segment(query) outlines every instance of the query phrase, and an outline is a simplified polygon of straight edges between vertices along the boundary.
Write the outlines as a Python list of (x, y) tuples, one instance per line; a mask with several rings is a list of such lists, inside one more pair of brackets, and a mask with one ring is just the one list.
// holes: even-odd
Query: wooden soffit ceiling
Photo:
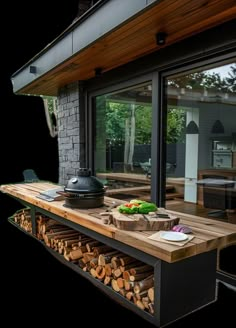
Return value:
[(156, 34), (161, 31), (166, 33), (167, 36), (165, 45), (162, 48), (173, 44), (201, 32), (233, 19), (236, 17), (236, 0), (166, 0), (164, 1), (159, 1), (154, 5), (142, 12), (104, 36), (89, 46), (26, 86), (20, 90), (21, 93), (47, 95), (57, 95), (58, 89), (68, 84), (78, 80), (87, 80), (93, 78), (97, 67), (101, 68), (103, 73), (111, 70), (146, 55), (156, 51), (161, 47), (156, 44)]

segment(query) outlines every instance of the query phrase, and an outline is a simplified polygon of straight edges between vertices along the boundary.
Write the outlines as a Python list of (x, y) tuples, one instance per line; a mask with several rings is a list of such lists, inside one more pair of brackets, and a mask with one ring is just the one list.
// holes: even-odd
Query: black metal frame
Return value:
[[(166, 159), (166, 146), (165, 142), (167, 113), (166, 112), (165, 82), (168, 77), (175, 74), (196, 69), (225, 61), (236, 56), (236, 50), (235, 33), (232, 29), (233, 21), (225, 25), (224, 29), (219, 27), (190, 38), (172, 46), (165, 48), (161, 52), (155, 53), (118, 68), (99, 77), (86, 81), (87, 99), (87, 104), (88, 108), (87, 115), (87, 124), (88, 128), (87, 135), (87, 160), (88, 166), (93, 168), (94, 175), (94, 134), (94, 118), (96, 114), (94, 107), (94, 99), (96, 96), (136, 85), (148, 81), (152, 81), (152, 94), (153, 118), (151, 156), (152, 160), (151, 183), (151, 198), (158, 206), (165, 207)], [(215, 33), (220, 36), (222, 33), (222, 39), (218, 38), (214, 38)]]

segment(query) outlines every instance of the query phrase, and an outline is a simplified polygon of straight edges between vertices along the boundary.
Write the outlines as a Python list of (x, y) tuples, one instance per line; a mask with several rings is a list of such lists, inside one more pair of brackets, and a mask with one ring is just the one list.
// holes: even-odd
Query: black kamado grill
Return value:
[(80, 168), (78, 172), (78, 176), (72, 177), (64, 188), (63, 196), (65, 197), (65, 202), (64, 206), (72, 208), (93, 208), (102, 206), (104, 204), (104, 200), (105, 188), (102, 182), (95, 177), (91, 175), (90, 169)]

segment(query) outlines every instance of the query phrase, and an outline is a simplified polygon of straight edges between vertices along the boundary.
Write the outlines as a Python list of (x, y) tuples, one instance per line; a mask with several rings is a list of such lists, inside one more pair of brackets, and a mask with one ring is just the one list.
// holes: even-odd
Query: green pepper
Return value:
[(118, 208), (118, 211), (121, 213), (129, 214), (133, 214), (138, 213), (138, 207), (134, 205), (130, 204), (122, 204), (124, 205), (120, 205)]
[(138, 212), (142, 214), (148, 214), (150, 212), (154, 212), (157, 210), (157, 206), (154, 203), (144, 202), (138, 207)]

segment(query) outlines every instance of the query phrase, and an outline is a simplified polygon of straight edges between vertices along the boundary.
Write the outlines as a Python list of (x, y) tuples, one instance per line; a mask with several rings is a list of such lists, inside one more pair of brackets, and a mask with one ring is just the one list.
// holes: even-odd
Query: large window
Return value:
[[(160, 140), (156, 140), (157, 145), (151, 145), (152, 135), (152, 131), (157, 131), (157, 122), (152, 118), (158, 109), (152, 107), (152, 97), (158, 97), (158, 91), (153, 89), (153, 84), (148, 82), (114, 92), (100, 95), (95, 98), (95, 140), (94, 163), (95, 173), (108, 187), (108, 195), (116, 198), (129, 200), (135, 198), (154, 201), (159, 198), (158, 193), (165, 202), (164, 206), (175, 211), (206, 217), (211, 216), (231, 222), (236, 222), (236, 215), (234, 211), (236, 206), (236, 68), (235, 59), (213, 66), (205, 66), (201, 68), (170, 75), (164, 79), (164, 103), (166, 107), (162, 107), (165, 113), (162, 124), (166, 122), (165, 150), (166, 158), (162, 161), (162, 153), (158, 154)], [(158, 157), (165, 166), (163, 174), (158, 177), (151, 176), (151, 172), (155, 172), (155, 168), (151, 168)], [(162, 191), (162, 184), (152, 180), (161, 177), (166, 180)], [(215, 182), (213, 188), (207, 184), (210, 180)], [(151, 155), (151, 151), (157, 152)], [(153, 163), (151, 159), (154, 154)]]
[(149, 82), (131, 88), (108, 94), (101, 95), (96, 97), (95, 150), (95, 170), (97, 177), (103, 180), (108, 187), (108, 195), (111, 189), (112, 196), (118, 198), (131, 198), (141, 196), (150, 198), (150, 179), (151, 155), (152, 104), (151, 103), (152, 97), (152, 84)]
[(236, 179), (236, 68), (235, 60), (217, 66), (169, 76), (166, 80), (167, 114), (167, 154), (166, 161), (174, 164), (166, 178), (166, 184), (173, 186), (175, 193), (173, 197), (166, 195), (166, 207), (184, 212), (189, 212), (200, 215), (217, 217), (221, 219), (229, 218), (229, 211), (236, 207), (236, 191), (235, 187)]

